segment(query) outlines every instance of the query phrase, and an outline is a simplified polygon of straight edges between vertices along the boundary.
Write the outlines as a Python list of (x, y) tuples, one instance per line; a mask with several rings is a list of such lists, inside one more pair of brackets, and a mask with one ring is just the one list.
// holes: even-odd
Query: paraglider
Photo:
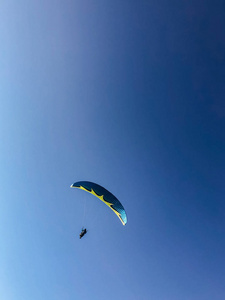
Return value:
[[(107, 190), (101, 186), (92, 182), (86, 181), (79, 181), (81, 182), (76, 182), (70, 186), (72, 187), (70, 188), (78, 188), (88, 192), (92, 194), (98, 198), (108, 206), (118, 217), (124, 226), (127, 222), (127, 218), (125, 210), (123, 206), (117, 198), (111, 193)], [(82, 236), (86, 233), (87, 232), (85, 232)]]
[(87, 229), (85, 228), (84, 230), (82, 227), (82, 230), (80, 234), (80, 239), (87, 233)]

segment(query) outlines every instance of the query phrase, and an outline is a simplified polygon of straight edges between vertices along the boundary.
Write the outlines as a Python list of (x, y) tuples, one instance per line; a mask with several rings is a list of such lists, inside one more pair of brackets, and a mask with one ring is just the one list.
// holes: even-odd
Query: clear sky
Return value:
[[(10, 0), (1, 2), (0, 17), (0, 204), (0, 298), (4, 300), (91, 300), (112, 299), (145, 300), (225, 300), (225, 115), (225, 4), (223, 0), (157, 0), (150, 1), (120, 0), (60, 0), (21, 1)], [(78, 189), (70, 189), (70, 184), (82, 180), (88, 180), (100, 184), (112, 192), (122, 203), (127, 211), (128, 223), (124, 227), (115, 214), (95, 197)], [(81, 241), (79, 234), (83, 224), (89, 231)]]

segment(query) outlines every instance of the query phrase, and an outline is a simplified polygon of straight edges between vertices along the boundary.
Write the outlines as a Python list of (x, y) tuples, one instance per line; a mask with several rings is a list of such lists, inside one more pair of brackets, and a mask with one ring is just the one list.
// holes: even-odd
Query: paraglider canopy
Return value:
[(123, 225), (126, 225), (127, 221), (127, 218), (125, 210), (123, 206), (117, 198), (111, 193), (107, 190), (101, 186), (92, 182), (86, 181), (81, 181), (75, 183), (71, 185), (71, 188), (78, 188), (88, 192), (92, 194), (98, 198), (114, 211), (113, 212), (119, 217), (119, 218)]

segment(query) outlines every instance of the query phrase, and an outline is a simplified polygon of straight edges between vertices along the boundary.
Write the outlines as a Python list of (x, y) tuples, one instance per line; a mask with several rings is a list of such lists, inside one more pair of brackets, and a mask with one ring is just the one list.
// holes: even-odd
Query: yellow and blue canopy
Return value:
[(127, 218), (125, 210), (123, 206), (117, 198), (111, 193), (107, 190), (101, 186), (92, 182), (86, 181), (80, 181), (71, 185), (71, 188), (78, 188), (88, 192), (99, 198), (102, 201), (109, 207), (110, 207), (119, 218), (123, 225), (126, 225), (127, 221)]

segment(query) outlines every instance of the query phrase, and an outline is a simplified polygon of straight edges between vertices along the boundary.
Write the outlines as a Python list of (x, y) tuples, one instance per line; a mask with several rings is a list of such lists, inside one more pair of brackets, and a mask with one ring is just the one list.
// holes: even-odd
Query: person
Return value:
[(80, 234), (80, 240), (87, 232), (86, 227), (84, 230), (83, 228)]

